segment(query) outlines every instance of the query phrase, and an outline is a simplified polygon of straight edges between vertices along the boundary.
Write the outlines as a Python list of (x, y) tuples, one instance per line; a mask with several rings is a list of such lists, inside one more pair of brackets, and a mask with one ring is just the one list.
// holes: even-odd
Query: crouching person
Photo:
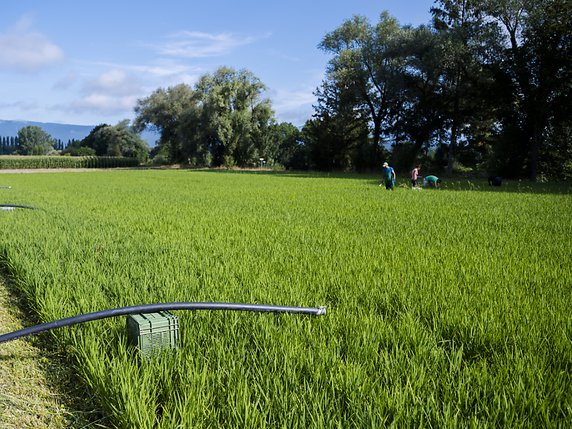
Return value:
[(442, 180), (436, 176), (432, 175), (430, 175), (423, 178), (423, 187), (435, 188), (439, 188), (441, 186)]

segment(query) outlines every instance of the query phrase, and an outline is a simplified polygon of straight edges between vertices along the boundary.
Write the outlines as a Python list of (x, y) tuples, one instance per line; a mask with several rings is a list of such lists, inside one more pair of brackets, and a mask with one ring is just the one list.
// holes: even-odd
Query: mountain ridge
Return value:
[[(71, 140), (81, 140), (87, 136), (96, 125), (80, 125), (45, 122), (30, 121), (24, 120), (6, 120), (0, 119), (0, 137), (16, 137), (20, 129), (27, 126), (37, 126), (41, 128), (52, 137), (57, 140), (61, 140), (65, 145)], [(151, 147), (155, 146), (156, 142), (160, 136), (156, 133), (151, 131), (145, 131), (140, 134), (141, 138), (147, 142)]]

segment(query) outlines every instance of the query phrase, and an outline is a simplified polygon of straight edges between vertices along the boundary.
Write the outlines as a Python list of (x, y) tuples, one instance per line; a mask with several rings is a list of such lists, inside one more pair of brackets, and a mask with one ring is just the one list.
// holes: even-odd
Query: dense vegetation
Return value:
[[(136, 133), (148, 127), (160, 132), (160, 138), (150, 154), (156, 164), (180, 163), (198, 166), (250, 167), (264, 165), (293, 170), (372, 171), (388, 160), (399, 171), (409, 171), (417, 163), (448, 173), (467, 171), (513, 178), (546, 179), (568, 179), (572, 176), (572, 2), (565, 0), (436, 0), (431, 23), (415, 27), (401, 24), (386, 12), (381, 13), (378, 22), (370, 23), (365, 17), (351, 17), (319, 40), (318, 48), (330, 56), (323, 81), (315, 91), (317, 98), (314, 115), (300, 129), (289, 123), (278, 123), (266, 94), (266, 85), (249, 71), (223, 67), (201, 76), (195, 85), (180, 84), (167, 88), (159, 88), (137, 102), (132, 127), (127, 120), (113, 126), (105, 124), (98, 125), (84, 140), (71, 142), (65, 150), (58, 146), (58, 151), (65, 154), (134, 157), (144, 163), (150, 150)], [(0, 153), (39, 154), (54, 153), (54, 141), (35, 127), (25, 127), (17, 141), (0, 139)]]
[(49, 320), (117, 306), (170, 301), (227, 301), (328, 307), (328, 315), (322, 318), (264, 314), (179, 312), (183, 342), (178, 350), (142, 360), (125, 344), (124, 320), (110, 319), (55, 331), (55, 339), (67, 352), (91, 390), (118, 427), (381, 427), (392, 423), (399, 426), (568, 427), (572, 426), (572, 289), (571, 196), (569, 187), (511, 182), (498, 189), (474, 182), (445, 183), (443, 191), (413, 191), (403, 184), (393, 192), (381, 191), (375, 177), (185, 171), (95, 172), (91, 174), (3, 175), (2, 202), (34, 205), (42, 210), (0, 212), (0, 256), (40, 319)]
[(57, 159), (57, 155), (69, 155), (77, 157), (114, 157), (133, 158), (139, 163), (147, 161), (149, 150), (147, 143), (129, 126), (129, 120), (124, 120), (113, 126), (102, 124), (96, 126), (83, 140), (71, 140), (64, 146), (63, 142), (54, 139), (39, 126), (26, 126), (20, 129), (17, 137), (0, 137), (0, 155), (10, 155), (37, 156), (48, 155), (54, 158), (49, 164), (70, 164), (77, 163), (77, 161), (62, 161)]
[(138, 159), (132, 157), (86, 156), (67, 157), (47, 156), (0, 156), (0, 169), (26, 169), (67, 168), (106, 168), (129, 167), (134, 167), (139, 165)]
[(318, 47), (331, 56), (324, 80), (315, 93), (318, 97), (314, 117), (306, 122), (300, 133), (292, 129), (284, 136), (284, 124), (276, 124), (267, 101), (262, 98), (264, 85), (248, 72), (221, 68), (211, 75), (206, 75), (193, 87), (184, 84), (156, 91), (137, 105), (136, 128), (151, 126), (162, 132), (159, 147), (171, 162), (188, 162), (194, 165), (257, 165), (260, 157), (288, 168), (331, 170), (364, 170), (376, 168), (388, 158), (400, 170), (409, 171), (415, 162), (423, 161), (451, 173), (455, 169), (469, 168), (507, 177), (553, 177), (561, 179), (572, 176), (572, 93), (572, 3), (567, 0), (437, 0), (432, 11), (433, 20), (430, 26), (403, 26), (385, 12), (380, 15), (379, 22), (371, 24), (363, 17), (355, 16), (324, 36)]

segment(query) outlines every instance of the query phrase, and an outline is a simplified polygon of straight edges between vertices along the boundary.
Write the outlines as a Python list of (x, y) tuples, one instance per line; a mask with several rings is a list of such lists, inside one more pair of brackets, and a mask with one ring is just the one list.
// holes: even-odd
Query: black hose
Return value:
[(149, 313), (168, 310), (221, 310), (244, 311), (291, 313), (318, 315), (325, 315), (326, 311), (325, 307), (314, 308), (250, 304), (199, 302), (174, 302), (172, 303), (166, 303), (148, 304), (118, 308), (83, 314), (53, 321), (26, 328), (9, 333), (0, 335), (0, 343), (10, 341), (21, 337), (75, 324), (111, 317), (140, 313)]

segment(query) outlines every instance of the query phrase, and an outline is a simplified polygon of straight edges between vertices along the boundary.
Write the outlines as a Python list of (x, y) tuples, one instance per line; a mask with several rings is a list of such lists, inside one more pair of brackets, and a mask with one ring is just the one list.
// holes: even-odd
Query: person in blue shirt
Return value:
[[(393, 168), (389, 166), (388, 162), (384, 162), (383, 167), (382, 174), (384, 182), (386, 189), (391, 190), (395, 189), (394, 188), (395, 183), (396, 179), (396, 174)], [(380, 186), (382, 186), (381, 183)]]

